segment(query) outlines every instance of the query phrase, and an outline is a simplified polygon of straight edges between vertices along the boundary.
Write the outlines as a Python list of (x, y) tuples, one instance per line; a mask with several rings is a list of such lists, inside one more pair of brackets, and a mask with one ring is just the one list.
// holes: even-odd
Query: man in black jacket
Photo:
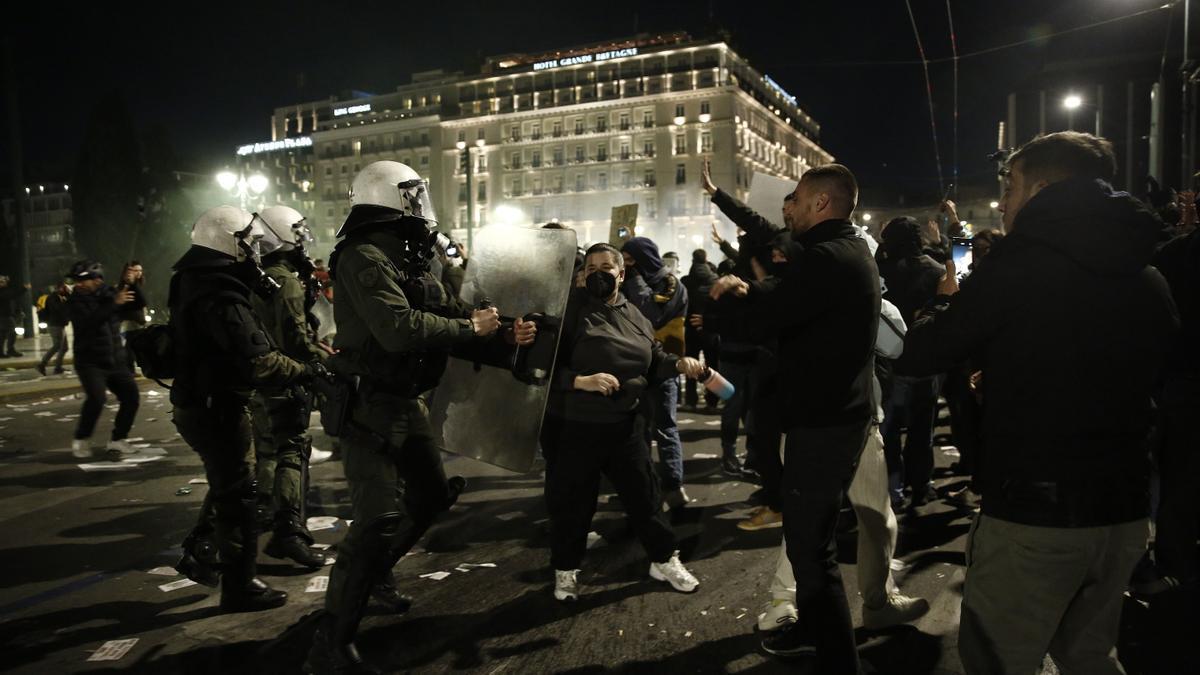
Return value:
[(981, 515), (975, 520), (970, 538), (959, 647), (967, 672), (1036, 672), (1047, 650), (1063, 672), (1122, 673), (1115, 647), (1124, 591), (1134, 567), (1143, 554), (1148, 532), (1149, 492), (1146, 438), (1151, 419), (1151, 397), (1178, 331), (1178, 314), (1161, 274), (1149, 266), (1160, 227), (1158, 219), (1135, 199), (1109, 186), (1117, 165), (1110, 142), (1081, 132), (1061, 132), (1034, 139), (1011, 156), (1002, 209), (1008, 236), (994, 245), (986, 264), (977, 268), (959, 292), (951, 263), (934, 306), (908, 333), (904, 356), (915, 370), (933, 374), (970, 359), (984, 371), (982, 462), (974, 484), (982, 496)]
[(64, 372), (63, 363), (67, 350), (65, 328), (70, 322), (68, 306), (71, 295), (71, 291), (64, 283), (60, 283), (53, 292), (47, 295), (44, 306), (39, 312), (39, 318), (47, 324), (50, 335), (51, 346), (44, 354), (37, 368), (39, 373), (45, 377), (47, 366), (52, 359), (56, 359), (54, 374), (60, 374)]
[(849, 220), (858, 200), (857, 180), (845, 166), (830, 164), (807, 171), (784, 202), (783, 217), (798, 246), (776, 278), (748, 283), (736, 277), (722, 277), (712, 289), (714, 298), (729, 292), (745, 299), (755, 316), (778, 333), (781, 389), (777, 397), (787, 434), (784, 468), (784, 528), (788, 555), (795, 573), (798, 622), (763, 641), (764, 650), (780, 655), (816, 654), (816, 671), (833, 675), (861, 673), (847, 600), (836, 561), (835, 531), (839, 510), (866, 440), (873, 414), (872, 397), (873, 357), (880, 306), (879, 274), (868, 247)]
[[(915, 375), (908, 370), (902, 357), (894, 363), (891, 393), (881, 428), (888, 464), (893, 507), (898, 509), (903, 500), (903, 487), (911, 488), (912, 506), (920, 506), (935, 498), (932, 481), (934, 463), (932, 446), (939, 386), (939, 378), (935, 375)], [(883, 298), (893, 303), (899, 309), (906, 324), (911, 324), (919, 311), (936, 295), (938, 282), (946, 268), (922, 251), (921, 226), (913, 217), (897, 217), (888, 222), (881, 234), (882, 241), (875, 257), (886, 288)], [(907, 435), (901, 448), (901, 427), (907, 427)]]
[(109, 459), (114, 461), (138, 453), (126, 440), (139, 405), (139, 392), (126, 360), (126, 354), (120, 333), (118, 310), (134, 298), (129, 290), (117, 290), (104, 283), (102, 266), (96, 261), (82, 260), (73, 265), (69, 275), (76, 281), (68, 306), (68, 310), (74, 333), (75, 370), (86, 395), (75, 431), (72, 449), (74, 456), (82, 459), (92, 456), (88, 441), (92, 434), (106, 399), (106, 388), (116, 395), (120, 404), (106, 451)]
[[(688, 313), (688, 321), (685, 327), (685, 348), (687, 357), (698, 358), (703, 351), (708, 366), (714, 369), (720, 370), (718, 353), (719, 341), (714, 327), (707, 330), (703, 324), (703, 317), (707, 309), (708, 294), (717, 278), (715, 267), (707, 261), (707, 252), (703, 249), (697, 249), (693, 252), (690, 272), (680, 280), (686, 289), (689, 302)], [(685, 404), (693, 409), (698, 405), (697, 381), (689, 379), (685, 385)], [(704, 396), (707, 408), (714, 411), (717, 406), (718, 397), (710, 391), (705, 390)]]

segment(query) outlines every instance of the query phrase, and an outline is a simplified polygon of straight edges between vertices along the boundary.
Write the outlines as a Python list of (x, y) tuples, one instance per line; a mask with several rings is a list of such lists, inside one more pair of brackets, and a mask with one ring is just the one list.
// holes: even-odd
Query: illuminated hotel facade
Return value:
[[(298, 185), (306, 214), (325, 245), (349, 211), (348, 189), (360, 167), (383, 158), (404, 162), (429, 179), (442, 229), (464, 241), (469, 219), (473, 227), (557, 221), (578, 231), (581, 243), (606, 239), (612, 206), (638, 203), (638, 232), (655, 239), (664, 251), (710, 246), (708, 228), (720, 218), (699, 186), (703, 159), (710, 159), (715, 183), (745, 199), (755, 172), (796, 179), (807, 169), (833, 160), (819, 145), (819, 127), (784, 90), (719, 41), (697, 41), (682, 33), (635, 38), (538, 54), (517, 54), (488, 58), (477, 76), (432, 72), (415, 74), (412, 82), (384, 95), (361, 94), (281, 107), (272, 115), (272, 142), (239, 148), (245, 166), (281, 164), (286, 175), (275, 175), (273, 183), (291, 191)], [(286, 161), (264, 162), (264, 153), (292, 157)]]

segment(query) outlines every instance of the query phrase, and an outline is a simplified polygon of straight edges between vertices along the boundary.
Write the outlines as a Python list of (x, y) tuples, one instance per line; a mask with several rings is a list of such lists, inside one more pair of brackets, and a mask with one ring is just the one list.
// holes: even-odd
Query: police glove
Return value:
[(300, 379), (304, 382), (311, 382), (319, 380), (328, 381), (333, 381), (334, 375), (319, 361), (311, 361), (303, 364), (305, 368)]

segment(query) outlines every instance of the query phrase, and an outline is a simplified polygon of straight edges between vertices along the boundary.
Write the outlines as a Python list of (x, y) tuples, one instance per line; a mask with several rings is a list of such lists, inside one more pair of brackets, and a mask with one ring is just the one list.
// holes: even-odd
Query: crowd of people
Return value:
[[(969, 534), (959, 650), (968, 673), (1035, 672), (1048, 653), (1064, 672), (1121, 673), (1115, 646), (1124, 591), (1132, 586), (1143, 598), (1197, 586), (1200, 444), (1189, 413), (1200, 399), (1200, 363), (1195, 354), (1200, 263), (1194, 193), (1142, 201), (1112, 188), (1116, 159), (1107, 139), (1066, 131), (1036, 138), (1007, 157), (1001, 229), (966, 233), (952, 200), (942, 203), (938, 218), (896, 217), (873, 235), (852, 221), (860, 189), (851, 169), (834, 163), (807, 170), (775, 214), (757, 214), (702, 172), (701, 187), (738, 230), (737, 243), (712, 235), (726, 259), (717, 266), (698, 248), (684, 276), (677, 257), (641, 235), (579, 249), (540, 434), (555, 598), (568, 603), (583, 594), (579, 577), (603, 476), (611, 483), (649, 560), (648, 577), (688, 594), (702, 584), (683, 563), (667, 511), (689, 506), (677, 410), (719, 413), (723, 473), (760, 484), (757, 505), (740, 530), (781, 529), (779, 559), (758, 624), (768, 654), (812, 660), (820, 674), (862, 673), (835, 545), (839, 514), (848, 500), (858, 521), (856, 567), (864, 627), (874, 630), (914, 621), (930, 610), (926, 599), (902, 595), (891, 573), (900, 513), (946, 498), (978, 508)], [(308, 466), (319, 458), (307, 429), (315, 406), (341, 454), (355, 516), (338, 554), (308, 661), (310, 672), (372, 672), (353, 641), (368, 601), (402, 614), (413, 602), (396, 588), (391, 570), (466, 487), (464, 478), (446, 476), (427, 403), (451, 356), (509, 368), (514, 350), (539, 340), (538, 323), (461, 300), (467, 249), (438, 239), (426, 181), (406, 165), (384, 160), (364, 167), (351, 189), (351, 209), (329, 262), (311, 261), (304, 215), (280, 205), (253, 215), (235, 207), (212, 208), (196, 220), (191, 247), (174, 266), (169, 303), (174, 352), (173, 422), (204, 462), (209, 488), (199, 522), (183, 543), (179, 571), (220, 591), (223, 610), (248, 611), (281, 606), (287, 598), (256, 575), (258, 531), (272, 530), (264, 553), (313, 569), (327, 564), (304, 523)], [(65, 324), (73, 325), (75, 369), (86, 394), (72, 450), (84, 458), (108, 388), (121, 402), (106, 451), (112, 460), (139, 452), (126, 442), (139, 405), (129, 336), (146, 324), (141, 265), (130, 261), (113, 287), (97, 262), (80, 260), (42, 308), (52, 344), (37, 368), (62, 372)], [(941, 495), (934, 487), (934, 434), (940, 397), (946, 401), (966, 489)], [(970, 270), (957, 270), (952, 243), (972, 246)], [(726, 401), (706, 382), (716, 377), (732, 386)], [(1152, 515), (1158, 524), (1152, 551), (1147, 546)], [(1151, 507), (1151, 473), (1161, 484)]]

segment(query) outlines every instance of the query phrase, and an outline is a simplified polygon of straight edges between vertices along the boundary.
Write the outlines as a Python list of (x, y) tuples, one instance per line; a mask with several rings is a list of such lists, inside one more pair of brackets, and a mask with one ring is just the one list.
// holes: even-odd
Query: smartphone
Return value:
[(628, 228), (624, 227), (620, 227), (617, 232), (619, 237), (626, 238), (630, 236)]
[(957, 280), (961, 282), (970, 272), (970, 267), (973, 261), (973, 241), (969, 238), (954, 238), (952, 241), (952, 257), (956, 270), (956, 274)]

